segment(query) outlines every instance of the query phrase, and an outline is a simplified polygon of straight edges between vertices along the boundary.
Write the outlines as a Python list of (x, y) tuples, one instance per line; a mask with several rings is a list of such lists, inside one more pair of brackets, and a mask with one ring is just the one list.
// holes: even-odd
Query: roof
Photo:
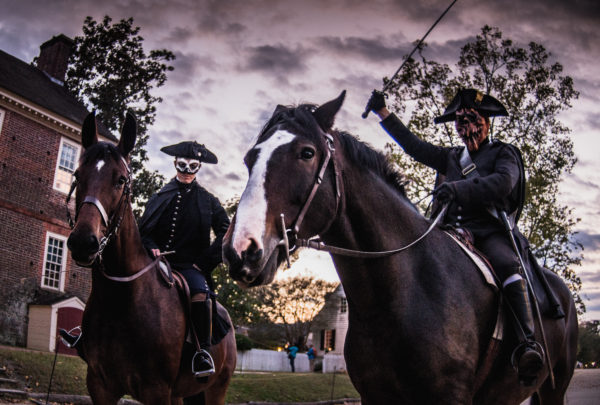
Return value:
[[(61, 85), (54, 82), (40, 69), (0, 50), (0, 88), (3, 88), (63, 117), (81, 125), (89, 112), (84, 105), (80, 102)], [(99, 134), (113, 141), (117, 141), (116, 137), (102, 125), (99, 125)]]

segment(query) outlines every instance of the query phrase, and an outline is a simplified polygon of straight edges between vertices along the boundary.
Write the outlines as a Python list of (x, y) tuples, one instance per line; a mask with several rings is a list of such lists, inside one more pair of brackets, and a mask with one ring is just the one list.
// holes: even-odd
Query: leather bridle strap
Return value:
[[(325, 134), (327, 141), (327, 153), (318, 174), (310, 193), (295, 222), (293, 229), (294, 236), (298, 234), (300, 227), (316, 193), (323, 180), (324, 175), (332, 155), (335, 150), (333, 146), (333, 139), (331, 135)], [(335, 212), (337, 212), (339, 201), (339, 188), (336, 192), (336, 208)], [(339, 187), (337, 179), (337, 172), (335, 173), (336, 181), (336, 188)]]
[(109, 222), (108, 216), (103, 206), (99, 200), (96, 197), (92, 196), (86, 196), (83, 201), (82, 205), (86, 203), (92, 204), (96, 206), (102, 217), (104, 223), (108, 228)]

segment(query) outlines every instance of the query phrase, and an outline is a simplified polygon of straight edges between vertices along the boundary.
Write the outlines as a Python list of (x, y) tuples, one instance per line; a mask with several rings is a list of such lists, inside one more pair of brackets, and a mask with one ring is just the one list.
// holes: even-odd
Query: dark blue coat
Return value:
[[(195, 215), (195, 223), (199, 224), (198, 228), (191, 231), (197, 236), (198, 242), (191, 252), (184, 252), (193, 256), (193, 263), (205, 272), (210, 273), (222, 260), (222, 241), (230, 222), (226, 213), (218, 199), (194, 181), (191, 192), (196, 193), (197, 211), (184, 213), (188, 216)], [(148, 249), (161, 249), (151, 237), (155, 230), (160, 218), (178, 192), (177, 180), (174, 178), (157, 193), (150, 198), (146, 206), (145, 211), (138, 224), (144, 245)], [(215, 235), (215, 239), (211, 245), (210, 238), (211, 228)]]
[(451, 203), (446, 214), (445, 223), (457, 227), (467, 228), (479, 237), (485, 237), (489, 233), (506, 231), (500, 221), (489, 213), (488, 207), (493, 206), (510, 214), (519, 209), (523, 201), (524, 185), (524, 171), (520, 153), (516, 147), (500, 141), (488, 142), (482, 145), (478, 151), (470, 154), (480, 176), (467, 178), (461, 174), (460, 156), (464, 147), (443, 147), (434, 145), (420, 139), (407, 129), (395, 115), (391, 114), (380, 123), (383, 127), (402, 147), (408, 154), (416, 160), (434, 169), (444, 177), (444, 181), (450, 184), (455, 193), (455, 198)]

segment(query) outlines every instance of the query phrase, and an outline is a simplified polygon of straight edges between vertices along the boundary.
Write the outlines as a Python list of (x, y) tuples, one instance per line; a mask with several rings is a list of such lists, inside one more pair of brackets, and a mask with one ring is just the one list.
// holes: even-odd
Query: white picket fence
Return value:
[[(259, 349), (253, 349), (246, 351), (238, 351), (236, 371), (240, 372), (249, 371), (255, 371), (290, 372), (291, 368), (289, 360), (285, 351), (275, 351)], [(326, 354), (323, 358), (323, 373), (341, 372), (346, 371), (346, 366), (343, 355), (335, 354)], [(310, 372), (308, 356), (304, 353), (298, 353), (295, 360), (295, 366), (296, 372)]]

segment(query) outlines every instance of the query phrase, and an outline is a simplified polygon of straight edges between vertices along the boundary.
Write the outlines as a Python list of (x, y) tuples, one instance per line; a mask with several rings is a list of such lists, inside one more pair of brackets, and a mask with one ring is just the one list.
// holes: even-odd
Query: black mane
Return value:
[[(358, 165), (376, 174), (406, 197), (405, 180), (401, 173), (394, 169), (388, 158), (382, 153), (373, 149), (370, 145), (359, 140), (353, 135), (347, 132), (334, 130), (333, 133), (337, 135), (348, 158)], [(262, 142), (272, 134), (275, 128), (282, 128), (306, 137), (318, 144), (323, 141), (320, 136), (322, 132), (312, 113), (318, 107), (313, 104), (302, 104), (296, 107), (290, 106), (278, 106), (273, 115), (260, 132), (257, 143)]]

